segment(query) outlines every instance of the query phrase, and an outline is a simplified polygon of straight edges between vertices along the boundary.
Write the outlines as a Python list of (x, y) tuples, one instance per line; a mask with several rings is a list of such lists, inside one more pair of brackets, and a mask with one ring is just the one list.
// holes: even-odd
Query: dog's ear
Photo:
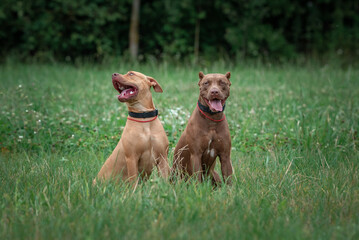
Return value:
[(147, 78), (150, 82), (150, 86), (152, 86), (153, 87), (155, 92), (159, 92), (162, 93), (163, 91), (160, 85), (159, 84), (154, 78), (147, 76)]
[(199, 79), (202, 80), (205, 75), (204, 74), (201, 70), (199, 73)]
[(228, 80), (230, 84), (229, 86), (231, 86), (231, 83), (229, 79), (230, 79), (231, 75), (230, 71), (229, 73), (228, 71), (225, 75), (225, 76)]
[(225, 75), (228, 80), (230, 79), (231, 75), (230, 71), (229, 73), (228, 71)]
[(205, 75), (204, 74), (201, 70), (199, 73), (199, 80), (198, 84), (199, 86), (202, 79), (203, 79)]

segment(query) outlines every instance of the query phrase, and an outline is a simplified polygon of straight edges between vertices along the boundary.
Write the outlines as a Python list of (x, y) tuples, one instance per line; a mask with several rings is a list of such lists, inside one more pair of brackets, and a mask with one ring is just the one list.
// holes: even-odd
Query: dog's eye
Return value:
[(203, 85), (208, 85), (210, 83), (207, 81), (203, 83), (205, 84)]
[(127, 75), (132, 76), (135, 74), (131, 72)]

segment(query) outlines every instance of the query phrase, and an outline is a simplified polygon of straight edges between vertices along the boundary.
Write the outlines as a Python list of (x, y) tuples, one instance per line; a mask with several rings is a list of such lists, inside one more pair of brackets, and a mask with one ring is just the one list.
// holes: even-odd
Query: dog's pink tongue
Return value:
[(223, 106), (222, 105), (221, 100), (211, 100), (209, 101), (210, 107), (216, 111), (221, 111), (223, 110)]
[(119, 100), (120, 98), (122, 99), (126, 99), (130, 97), (132, 94), (133, 96), (133, 94), (135, 90), (133, 88), (130, 88), (123, 90), (119, 96), (118, 95)]

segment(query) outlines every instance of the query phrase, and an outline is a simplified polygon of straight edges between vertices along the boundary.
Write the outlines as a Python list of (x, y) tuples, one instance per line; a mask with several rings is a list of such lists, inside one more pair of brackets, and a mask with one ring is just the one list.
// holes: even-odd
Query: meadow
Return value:
[[(0, 66), (0, 147), (0, 239), (229, 239), (359, 239), (359, 142), (358, 138), (359, 118), (359, 69), (332, 65), (307, 65), (303, 66), (286, 64), (279, 66), (238, 63), (233, 65), (220, 60), (205, 67), (188, 64), (178, 65), (153, 61), (143, 64), (131, 64), (120, 61), (99, 65), (83, 64), (76, 66), (55, 63), (41, 64), (24, 64), (9, 62)], [(198, 72), (231, 72), (231, 92), (225, 112), (232, 136), (232, 161), (235, 172), (232, 186), (222, 186), (214, 189), (208, 180), (200, 184), (194, 181), (171, 184), (158, 177), (155, 172), (148, 181), (140, 183), (135, 191), (124, 183), (117, 184), (107, 183), (92, 187), (92, 180), (120, 138), (127, 116), (127, 107), (118, 101), (111, 80), (112, 72), (125, 73), (129, 70), (136, 70), (155, 78), (165, 91), (161, 94), (152, 92), (154, 100), (170, 142), (169, 162), (172, 166), (173, 150), (198, 99)]]

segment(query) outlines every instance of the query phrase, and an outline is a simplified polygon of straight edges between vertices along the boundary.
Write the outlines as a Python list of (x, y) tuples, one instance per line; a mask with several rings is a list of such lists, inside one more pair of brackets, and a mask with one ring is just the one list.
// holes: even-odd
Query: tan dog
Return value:
[[(127, 121), (120, 140), (116, 147), (110, 156), (106, 161), (97, 175), (97, 179), (105, 180), (119, 175), (122, 180), (127, 180), (133, 183), (137, 183), (139, 174), (144, 177), (148, 177), (156, 165), (159, 172), (162, 177), (167, 178), (169, 174), (170, 170), (167, 159), (168, 149), (169, 142), (162, 125), (157, 116), (157, 111), (154, 106), (150, 89), (152, 86), (156, 92), (162, 92), (162, 88), (155, 79), (144, 75), (138, 72), (131, 71), (124, 75), (116, 73), (112, 74), (112, 80), (114, 87), (120, 94), (118, 100), (127, 104), (130, 116)], [(94, 184), (97, 182), (95, 178)]]
[(200, 71), (199, 76), (200, 79), (198, 84), (200, 88), (200, 93), (197, 105), (189, 120), (186, 128), (181, 136), (174, 153), (174, 162), (172, 170), (174, 174), (178, 174), (182, 177), (187, 176), (197, 175), (198, 180), (202, 182), (202, 176), (210, 175), (214, 184), (220, 183), (221, 180), (217, 172), (214, 170), (217, 156), (219, 157), (221, 164), (221, 169), (223, 178), (227, 183), (231, 183), (231, 177), (233, 169), (230, 157), (231, 147), (231, 142), (229, 129), (227, 121), (223, 112), (225, 107), (225, 102), (229, 96), (231, 82), (229, 81), (230, 73), (222, 74), (209, 74), (205, 75)]

